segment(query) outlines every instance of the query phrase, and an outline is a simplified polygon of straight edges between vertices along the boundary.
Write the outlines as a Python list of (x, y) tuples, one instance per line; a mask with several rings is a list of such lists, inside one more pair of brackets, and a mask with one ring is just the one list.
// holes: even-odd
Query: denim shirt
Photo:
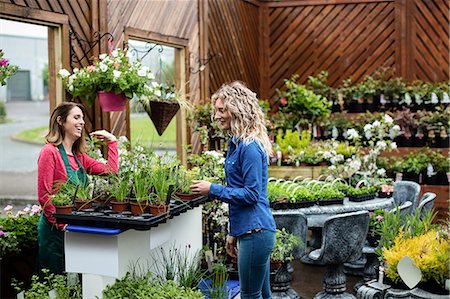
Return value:
[(259, 228), (275, 231), (275, 223), (269, 205), (267, 197), (268, 165), (267, 155), (263, 149), (257, 142), (253, 141), (247, 144), (232, 137), (229, 142), (227, 156), (225, 162), (226, 186), (215, 184), (211, 184), (210, 191), (211, 196), (229, 204), (230, 235), (236, 237), (244, 234), (248, 231)]

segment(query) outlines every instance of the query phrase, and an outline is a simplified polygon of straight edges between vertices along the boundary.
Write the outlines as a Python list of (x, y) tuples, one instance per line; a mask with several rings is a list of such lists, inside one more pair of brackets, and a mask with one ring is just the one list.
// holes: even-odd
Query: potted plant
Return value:
[[(80, 184), (76, 193), (76, 198), (74, 202), (75, 206), (76, 209), (79, 210), (92, 208), (92, 204), (93, 200), (91, 195), (92, 193), (89, 185), (85, 187), (84, 186)], [(76, 185), (75, 188), (76, 190)]]
[(143, 97), (138, 100), (140, 102), (154, 124), (160, 137), (182, 105), (185, 108), (191, 109), (191, 104), (179, 90), (176, 90), (174, 84), (164, 84), (153, 81), (147, 89)]
[(294, 250), (300, 246), (304, 246), (304, 244), (301, 244), (299, 237), (289, 233), (284, 228), (280, 229), (276, 229), (276, 237), (275, 244), (270, 257), (271, 271), (276, 270), (281, 267), (284, 262), (288, 262), (293, 260), (293, 255)]
[(193, 194), (190, 189), (191, 183), (192, 185), (192, 180), (196, 180), (196, 174), (194, 171), (185, 169), (184, 167), (180, 167), (178, 171), (178, 189), (176, 193), (175, 192), (175, 196), (184, 201), (189, 201), (202, 196), (197, 194)]
[(94, 62), (94, 64), (80, 69), (75, 68), (72, 74), (68, 71), (64, 69), (60, 70), (58, 74), (63, 81), (66, 89), (73, 97), (78, 97), (85, 100), (90, 106), (97, 96), (104, 112), (117, 111), (123, 111), (125, 108), (126, 100), (133, 98), (134, 95), (138, 97), (146, 93), (149, 89), (147, 82), (155, 77), (147, 66), (142, 66), (142, 63), (138, 60), (131, 62), (129, 56), (122, 49), (115, 49), (109, 54), (104, 53), (99, 55), (99, 59)]
[(71, 191), (71, 193), (67, 193), (66, 190), (72, 190), (72, 188), (68, 187), (63, 187), (68, 185), (71, 183), (63, 183), (58, 187), (58, 191), (54, 194), (50, 196), (51, 201), (52, 203), (55, 207), (55, 213), (62, 214), (70, 214), (72, 213), (73, 205), (73, 199), (74, 195)]
[(150, 179), (151, 187), (151, 191), (149, 199), (150, 203), (150, 214), (157, 215), (167, 213), (169, 209), (170, 200), (175, 191), (176, 180), (173, 175), (176, 171), (176, 166), (174, 162), (163, 165), (162, 163), (158, 163), (152, 170)]
[(125, 175), (117, 175), (112, 179), (111, 192), (112, 199), (110, 201), (111, 207), (113, 211), (120, 212), (129, 211), (130, 207), (128, 198), (130, 191), (131, 186), (129, 177)]
[(133, 183), (132, 187), (134, 198), (130, 198), (130, 208), (133, 215), (139, 215), (147, 212), (149, 208), (148, 208), (150, 196), (149, 198), (149, 191), (151, 187), (151, 174), (144, 169), (140, 169), (133, 172)]
[(316, 124), (319, 120), (328, 116), (331, 111), (331, 105), (328, 100), (320, 95), (317, 95), (313, 92), (302, 85), (297, 84), (298, 75), (294, 75), (289, 79), (285, 79), (285, 84), (286, 90), (282, 92), (278, 91), (281, 96), (285, 98), (287, 103), (285, 107), (280, 107), (280, 111), (283, 113), (292, 113), (294, 116), (294, 127), (302, 127), (308, 129), (312, 124)]
[(421, 272), (422, 276), (421, 281), (417, 288), (436, 294), (449, 294), (443, 287), (446, 279), (448, 279), (450, 255), (449, 256), (450, 245), (448, 231), (448, 223), (444, 223), (439, 225), (433, 223), (434, 216), (430, 211), (424, 215), (418, 213), (403, 215), (399, 213), (385, 213), (384, 217), (379, 226), (378, 232), (381, 236), (379, 246), (375, 251), (384, 265), (388, 284), (397, 289), (404, 289), (397, 267), (399, 260), (405, 256), (409, 256), (415, 263)]

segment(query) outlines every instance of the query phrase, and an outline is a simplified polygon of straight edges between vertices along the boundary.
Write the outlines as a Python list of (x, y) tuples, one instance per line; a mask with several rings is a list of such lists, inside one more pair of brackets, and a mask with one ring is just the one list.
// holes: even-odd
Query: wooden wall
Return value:
[(209, 48), (209, 52), (215, 54), (220, 53), (222, 57), (211, 60), (210, 65), (210, 92), (213, 93), (224, 83), (236, 80), (240, 80), (244, 82), (251, 88), (255, 90), (259, 87), (259, 70), (261, 59), (261, 51), (259, 35), (260, 35), (258, 5), (240, 0), (208, 0), (209, 7), (208, 24)]
[[(210, 49), (226, 52), (226, 64), (212, 63), (210, 74), (210, 91), (216, 90), (222, 82), (238, 79), (249, 82), (250, 87), (254, 86), (261, 98), (273, 98), (276, 94), (276, 88), (283, 88), (283, 80), (295, 73), (299, 73), (301, 82), (306, 82), (308, 75), (315, 75), (322, 70), (329, 70), (329, 82), (336, 87), (342, 80), (352, 76), (354, 81), (360, 81), (366, 74), (371, 74), (380, 67), (394, 67), (398, 75), (410, 80), (443, 81), (449, 79), (449, 0), (290, 0), (278, 1), (238, 0), (230, 1), (210, 0), (210, 17), (215, 16), (209, 26), (211, 32), (220, 30), (219, 34), (209, 37)], [(253, 34), (238, 34), (240, 49), (238, 57), (233, 57), (232, 52), (224, 46), (234, 42), (229, 38), (236, 33), (238, 25), (244, 32), (258, 32), (259, 39), (256, 43)], [(242, 71), (241, 61), (250, 61), (252, 66), (255, 57), (250, 49), (258, 44), (259, 61), (252, 70), (258, 74), (248, 74)], [(246, 19), (255, 20), (258, 12), (258, 22), (245, 22)], [(259, 84), (255, 84), (250, 78), (260, 78)]]

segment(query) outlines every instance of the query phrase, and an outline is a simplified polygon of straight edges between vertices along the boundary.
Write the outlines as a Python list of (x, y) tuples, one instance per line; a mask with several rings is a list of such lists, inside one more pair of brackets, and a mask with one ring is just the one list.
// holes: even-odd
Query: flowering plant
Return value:
[(220, 151), (206, 151), (201, 154), (192, 154), (187, 158), (189, 163), (193, 166), (192, 170), (198, 172), (200, 179), (205, 179), (213, 183), (221, 184), (225, 182), (224, 164), (225, 162), (224, 153)]
[(9, 60), (5, 58), (3, 58), (4, 53), (2, 49), (0, 49), (0, 86), (2, 86), (6, 85), (6, 79), (7, 79), (17, 72), (18, 68), (17, 66), (11, 65), (9, 64)]
[(0, 256), (4, 256), (13, 253), (17, 253), (26, 248), (37, 247), (37, 225), (41, 211), (40, 206), (34, 205), (31, 207), (28, 206), (14, 214), (12, 205), (8, 205), (3, 209), (7, 217), (0, 217)]
[(68, 92), (74, 97), (81, 97), (91, 103), (95, 98), (97, 91), (112, 91), (118, 94), (123, 93), (129, 99), (135, 95), (139, 97), (149, 92), (150, 87), (147, 84), (149, 80), (154, 79), (154, 75), (148, 67), (142, 65), (140, 60), (130, 62), (130, 56), (120, 49), (115, 49), (109, 54), (100, 54), (99, 59), (94, 62), (94, 64), (80, 69), (75, 68), (72, 74), (65, 69), (61, 69), (58, 74), (63, 81)]

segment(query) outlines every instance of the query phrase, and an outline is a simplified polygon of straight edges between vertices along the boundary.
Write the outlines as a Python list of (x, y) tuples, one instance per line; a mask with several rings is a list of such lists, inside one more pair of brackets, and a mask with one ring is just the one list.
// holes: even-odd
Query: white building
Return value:
[(3, 58), (8, 59), (11, 64), (19, 67), (19, 71), (8, 80), (6, 86), (0, 87), (0, 101), (11, 101), (24, 100), (41, 101), (47, 99), (47, 87), (44, 83), (47, 72), (48, 60), (48, 53), (47, 30), (46, 26), (40, 26), (0, 19), (0, 49), (3, 49), (4, 54)]

